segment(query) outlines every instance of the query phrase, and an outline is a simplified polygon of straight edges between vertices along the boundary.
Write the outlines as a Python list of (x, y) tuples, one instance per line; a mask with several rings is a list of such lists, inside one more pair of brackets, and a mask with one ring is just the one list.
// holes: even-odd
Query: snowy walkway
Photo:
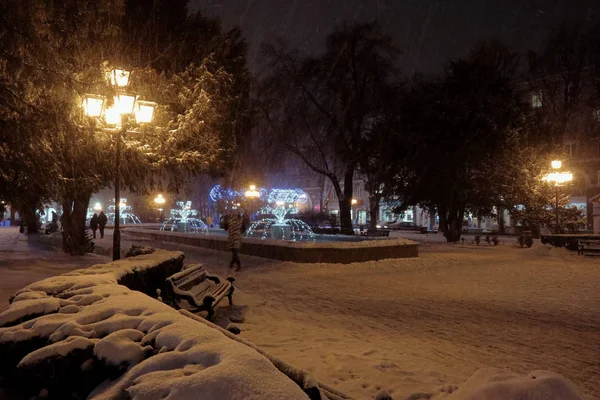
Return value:
[[(438, 397), (441, 387), (461, 384), (482, 366), (506, 367), (520, 374), (539, 369), (553, 370), (569, 378), (590, 398), (600, 398), (600, 259), (579, 257), (562, 249), (548, 249), (537, 243), (530, 249), (517, 248), (508, 243), (498, 247), (451, 246), (437, 243), (422, 246), (420, 258), (345, 265), (295, 264), (242, 256), (244, 268), (237, 276), (235, 302), (240, 309), (247, 309), (241, 335), (273, 354), (314, 374), (316, 378), (356, 398), (369, 398), (381, 387), (390, 390), (395, 399), (403, 400), (419, 392)], [(93, 264), (92, 258), (74, 259), (62, 254), (39, 250), (44, 256), (16, 253), (31, 250), (23, 241), (0, 231), (2, 246), (2, 255), (13, 248), (11, 266), (2, 265), (2, 299), (7, 299), (17, 289), (32, 281), (78, 266)], [(166, 243), (159, 247), (184, 250), (187, 262), (203, 262), (211, 272), (228, 275), (228, 254)], [(67, 260), (68, 264), (56, 269), (59, 260)], [(7, 284), (5, 270), (12, 274)], [(102, 240), (110, 243), (111, 236)]]
[(0, 311), (7, 307), (9, 298), (18, 290), (31, 283), (50, 276), (57, 275), (74, 269), (86, 267), (109, 259), (95, 255), (89, 255), (78, 257), (74, 257), (54, 249), (47, 245), (48, 241), (46, 237), (28, 236), (19, 233), (18, 227), (0, 227)]

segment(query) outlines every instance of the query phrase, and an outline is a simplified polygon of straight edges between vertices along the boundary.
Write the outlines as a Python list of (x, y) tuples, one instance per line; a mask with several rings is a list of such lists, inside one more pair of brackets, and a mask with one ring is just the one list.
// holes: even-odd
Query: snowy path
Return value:
[[(562, 374), (573, 381), (589, 398), (600, 398), (600, 259), (579, 257), (562, 249), (549, 249), (537, 244), (531, 249), (520, 249), (507, 244), (499, 247), (454, 247), (443, 244), (432, 243), (423, 247), (419, 259), (394, 260), (347, 265), (295, 264), (242, 256), (244, 268), (237, 276), (237, 286), (240, 290), (234, 298), (237, 304), (249, 308), (240, 335), (289, 362), (312, 372), (316, 378), (358, 399), (372, 397), (379, 387), (388, 389), (396, 399), (405, 399), (418, 392), (437, 395), (442, 387), (463, 382), (482, 366), (506, 367), (516, 372), (525, 373), (538, 369), (548, 369)], [(74, 259), (62, 254), (38, 250), (46, 255), (19, 261), (15, 251), (11, 267), (2, 266), (2, 300), (27, 283), (72, 267), (92, 264), (91, 259)], [(166, 243), (159, 247), (185, 250), (187, 262), (202, 262), (212, 272), (228, 275), (228, 254)], [(7, 248), (31, 250), (18, 241), (1, 246), (3, 256)], [(33, 277), (23, 270), (29, 260), (34, 262)], [(59, 271), (54, 269), (59, 259), (68, 261)], [(13, 274), (7, 289), (4, 269)], [(8, 238), (0, 233), (3, 243)]]
[(96, 264), (107, 258), (96, 255), (89, 255), (78, 257), (73, 257), (60, 251), (56, 251), (48, 245), (48, 237), (27, 236), (19, 233), (18, 227), (1, 227), (0, 232), (0, 311), (7, 307), (9, 298), (17, 291), (29, 284), (47, 277), (60, 274), (71, 270)]

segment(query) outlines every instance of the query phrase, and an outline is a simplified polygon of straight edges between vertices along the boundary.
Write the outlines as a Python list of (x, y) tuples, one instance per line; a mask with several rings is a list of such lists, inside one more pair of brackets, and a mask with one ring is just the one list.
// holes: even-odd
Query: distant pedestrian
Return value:
[(213, 220), (211, 216), (209, 215), (206, 220), (207, 222), (207, 224), (209, 228), (213, 228)]
[(232, 255), (230, 263), (230, 268), (233, 268), (234, 264), (238, 266), (235, 271), (241, 271), (241, 262), (239, 256), (239, 250), (241, 246), (241, 235), (245, 230), (245, 225), (242, 217), (239, 212), (235, 212), (223, 219), (222, 228), (228, 231), (228, 237), (229, 245)]
[(99, 221), (98, 215), (95, 213), (94, 213), (90, 221), (90, 227), (93, 232), (93, 237), (95, 240), (96, 236), (96, 230), (98, 229)]
[(103, 211), (101, 211), (98, 217), (98, 222), (100, 234), (101, 238), (104, 238), (104, 230), (108, 219), (107, 218)]

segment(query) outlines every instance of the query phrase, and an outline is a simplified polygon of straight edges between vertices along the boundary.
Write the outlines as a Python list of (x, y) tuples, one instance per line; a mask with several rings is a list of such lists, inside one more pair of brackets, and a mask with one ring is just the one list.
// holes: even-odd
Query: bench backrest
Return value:
[(166, 279), (176, 288), (182, 291), (188, 291), (206, 278), (207, 273), (202, 265), (199, 264), (179, 272)]
[(583, 245), (594, 246), (600, 246), (600, 240), (578, 240), (579, 244)]

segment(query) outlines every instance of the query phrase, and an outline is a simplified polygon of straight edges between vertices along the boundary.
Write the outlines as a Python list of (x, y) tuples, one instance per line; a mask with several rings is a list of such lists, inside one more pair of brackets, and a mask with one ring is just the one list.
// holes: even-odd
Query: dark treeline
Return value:
[[(335, 28), (326, 40), (325, 52), (317, 56), (305, 55), (281, 42), (263, 48), (266, 65), (259, 90), (262, 131), (267, 132), (270, 148), (296, 155), (312, 170), (330, 181), (340, 203), (341, 224), (344, 232), (351, 234), (350, 206), (353, 179), (358, 173), (370, 195), (371, 225), (374, 230), (380, 201), (395, 201), (400, 211), (414, 205), (420, 205), (439, 214), (441, 229), (448, 241), (459, 241), (465, 212), (488, 217), (508, 209), (521, 224), (550, 224), (552, 212), (548, 208), (553, 198), (551, 188), (540, 180), (552, 157), (560, 156), (562, 138), (572, 117), (591, 101), (598, 103), (600, 91), (600, 27), (584, 32), (576, 26), (563, 25), (549, 34), (543, 50), (523, 58), (496, 40), (481, 41), (463, 57), (448, 61), (444, 73), (437, 77), (403, 76), (396, 67), (401, 52), (376, 22), (343, 24)], [(567, 206), (567, 196), (562, 196), (559, 207)], [(532, 106), (532, 95), (541, 103)], [(578, 217), (565, 211), (564, 216)]]

